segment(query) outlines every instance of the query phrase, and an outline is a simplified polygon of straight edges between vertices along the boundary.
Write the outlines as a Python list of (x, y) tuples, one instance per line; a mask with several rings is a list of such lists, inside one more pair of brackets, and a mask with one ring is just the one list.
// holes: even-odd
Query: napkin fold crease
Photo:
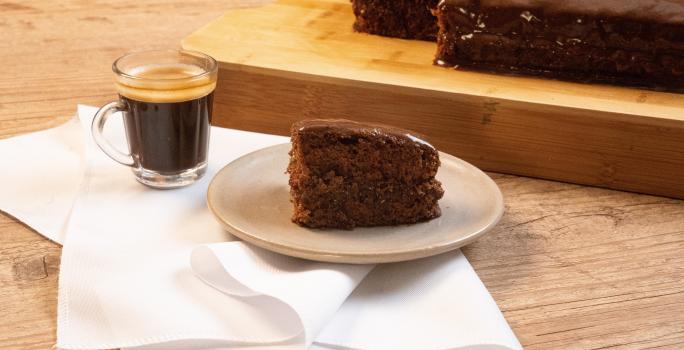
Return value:
[(272, 298), (288, 306), (290, 312), (272, 313), (274, 317), (280, 318), (284, 324), (296, 323), (304, 333), (306, 346), (311, 345), (314, 336), (319, 333), (321, 327), (331, 319), (343, 303), (373, 267), (369, 265), (352, 265), (323, 263), (291, 258), (254, 247), (247, 249), (232, 242), (199, 246), (194, 249), (191, 256), (191, 266), (198, 277), (211, 286), (229, 295), (246, 298)]

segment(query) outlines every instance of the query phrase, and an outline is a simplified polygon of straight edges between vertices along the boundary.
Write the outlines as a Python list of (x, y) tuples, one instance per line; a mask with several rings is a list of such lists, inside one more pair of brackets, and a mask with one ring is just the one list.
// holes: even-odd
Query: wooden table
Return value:
[[(684, 201), (504, 175), (491, 174), (503, 191), (507, 202), (506, 216), (496, 230), (463, 250), (500, 307), (526, 349), (684, 349)], [(56, 2), (40, 1), (0, 2), (0, 62), (3, 67), (0, 80), (0, 138), (59, 125), (74, 114), (77, 103), (99, 105), (115, 98), (111, 80), (110, 63), (120, 55), (133, 49), (178, 47), (181, 38), (203, 25), (240, 1), (170, 1), (166, 2), (112, 1), (88, 2), (72, 0)], [(8, 216), (0, 213), (0, 349), (48, 349), (55, 344), (57, 283), (59, 269), (60, 247)]]

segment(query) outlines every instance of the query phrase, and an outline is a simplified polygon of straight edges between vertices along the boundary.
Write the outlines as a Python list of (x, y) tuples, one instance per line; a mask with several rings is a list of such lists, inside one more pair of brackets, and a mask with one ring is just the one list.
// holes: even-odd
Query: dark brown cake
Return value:
[(438, 65), (518, 75), (530, 75), (576, 81), (606, 83), (673, 91), (684, 92), (684, 0), (642, 0), (636, 1), (612, 0), (352, 0), (356, 21), (353, 27), (358, 31), (386, 36), (413, 39), (434, 40), (437, 27), (433, 13), (437, 16), (439, 25), (438, 48), (434, 62)]
[(356, 31), (391, 37), (435, 41), (438, 30), (436, 20), (431, 11), (440, 0), (351, 0), (356, 20), (353, 27)]
[(684, 0), (642, 0), (636, 1), (608, 0), (442, 0), (435, 11), (439, 21), (438, 50), (434, 63), (448, 67), (463, 67), (495, 72), (527, 74), (580, 81), (612, 83), (678, 91), (684, 90)]
[(303, 226), (318, 228), (340, 228), (351, 229), (357, 226), (368, 226), (410, 224), (438, 217), (441, 213), (437, 202), (443, 195), (441, 183), (435, 179), (440, 162), (438, 152), (431, 145), (407, 131), (397, 128), (364, 124), (343, 120), (303, 120), (292, 125), (291, 134), (292, 149), (290, 153), (291, 158), (288, 168), (291, 199), (295, 207), (292, 221)]

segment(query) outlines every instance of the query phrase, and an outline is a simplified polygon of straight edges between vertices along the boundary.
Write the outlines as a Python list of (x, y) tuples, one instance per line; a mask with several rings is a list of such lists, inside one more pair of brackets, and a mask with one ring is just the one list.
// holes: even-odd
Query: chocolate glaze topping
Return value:
[(349, 120), (341, 119), (305, 119), (297, 122), (293, 124), (292, 129), (297, 130), (301, 133), (312, 132), (319, 132), (327, 130), (334, 131), (336, 134), (360, 137), (381, 137), (389, 139), (397, 143), (414, 143), (424, 147), (435, 148), (429, 142), (425, 141), (425, 137), (421, 134), (396, 127), (377, 123), (361, 123)]
[(659, 90), (684, 91), (684, 0), (641, 0), (637, 1), (595, 0), (441, 0), (435, 11), (440, 27), (435, 64), (446, 67), (489, 71), (517, 75), (532, 75), (569, 80), (627, 85)]
[[(684, 23), (684, 0), (479, 0), (480, 9), (502, 7), (517, 7), (529, 9), (542, 9), (547, 13), (572, 13), (576, 14), (640, 19), (664, 23)], [(445, 2), (457, 6), (467, 6), (479, 1), (465, 0), (441, 0)]]

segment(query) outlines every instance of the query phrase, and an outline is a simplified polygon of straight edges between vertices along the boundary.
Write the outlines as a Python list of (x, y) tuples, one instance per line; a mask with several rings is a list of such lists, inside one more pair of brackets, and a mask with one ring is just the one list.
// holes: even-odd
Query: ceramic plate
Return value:
[(496, 184), (483, 172), (466, 162), (448, 154), (440, 153), (441, 165), (437, 175), (446, 192), (439, 203), (442, 211), (441, 217), (430, 221), (411, 225), (358, 228), (351, 230), (325, 230), (305, 228), (291, 222), (292, 206), (289, 200), (288, 176), (285, 172), (289, 159), (288, 152), (290, 148), (290, 143), (265, 148), (246, 155), (230, 163), (218, 172), (209, 186), (207, 198), (209, 207), (222, 225), (237, 237), (268, 250), (295, 257), (320, 261), (361, 264), (394, 262), (415, 259), (435, 255), (461, 247), (471, 242), (495, 226), (503, 214), (504, 208), (502, 195)]

